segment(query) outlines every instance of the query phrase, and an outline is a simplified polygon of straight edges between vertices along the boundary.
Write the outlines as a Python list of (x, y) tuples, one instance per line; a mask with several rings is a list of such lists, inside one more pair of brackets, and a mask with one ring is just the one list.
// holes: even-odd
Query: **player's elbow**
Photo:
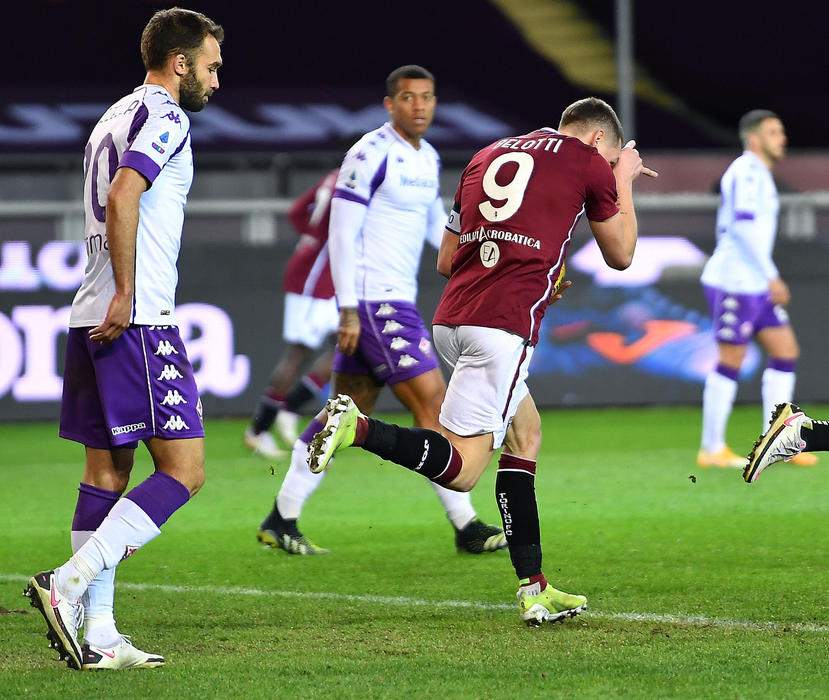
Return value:
[(615, 251), (612, 253), (606, 253), (604, 257), (606, 264), (610, 267), (617, 270), (625, 270), (632, 264), (633, 258), (633, 252), (628, 253), (624, 251)]
[(125, 209), (128, 205), (131, 199), (125, 189), (112, 187), (107, 194), (107, 201), (106, 205), (107, 211), (116, 212)]
[(438, 273), (447, 278), (449, 278), (451, 273), (451, 261), (446, 261), (439, 258), (437, 262), (436, 268)]

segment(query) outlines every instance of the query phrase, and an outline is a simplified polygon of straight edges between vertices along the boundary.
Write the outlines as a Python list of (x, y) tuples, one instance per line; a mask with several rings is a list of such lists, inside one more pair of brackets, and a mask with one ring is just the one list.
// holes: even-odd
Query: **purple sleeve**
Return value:
[(151, 184), (160, 172), (161, 168), (153, 159), (141, 152), (128, 150), (124, 153), (118, 167), (129, 167), (135, 170), (145, 177)]
[(129, 167), (137, 171), (152, 184), (166, 164), (182, 150), (188, 142), (189, 132), (189, 121), (177, 105), (169, 99), (162, 102), (156, 97), (152, 97), (149, 101), (140, 107), (130, 127), (127, 142), (127, 148), (121, 157), (118, 167)]
[(333, 194), (333, 198), (338, 199), (343, 199), (367, 206), (370, 201), (349, 190), (342, 188), (337, 188)]

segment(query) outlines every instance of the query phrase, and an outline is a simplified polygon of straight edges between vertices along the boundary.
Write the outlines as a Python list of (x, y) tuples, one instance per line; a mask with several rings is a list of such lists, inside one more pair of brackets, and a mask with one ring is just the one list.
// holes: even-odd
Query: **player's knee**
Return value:
[(450, 483), (445, 485), (445, 487), (451, 490), (461, 492), (469, 492), (476, 484), (478, 480), (478, 475), (466, 473), (462, 470), (456, 478)]
[(204, 460), (194, 456), (191, 461), (187, 461), (180, 463), (171, 469), (166, 471), (180, 482), (189, 490), (191, 498), (201, 489), (205, 482), (206, 478), (204, 464)]
[(113, 484), (114, 486), (111, 490), (123, 493), (127, 488), (129, 483), (130, 471), (115, 471), (113, 475)]
[(535, 459), (539, 452), (541, 447), (542, 437), (541, 424), (540, 419), (527, 424), (526, 422), (519, 427), (512, 426), (512, 429), (507, 434), (504, 441), (504, 447), (506, 451), (513, 455), (530, 459)]
[(188, 475), (188, 481), (185, 485), (189, 489), (191, 498), (201, 489), (205, 482), (206, 478), (204, 464), (203, 464), (191, 468)]

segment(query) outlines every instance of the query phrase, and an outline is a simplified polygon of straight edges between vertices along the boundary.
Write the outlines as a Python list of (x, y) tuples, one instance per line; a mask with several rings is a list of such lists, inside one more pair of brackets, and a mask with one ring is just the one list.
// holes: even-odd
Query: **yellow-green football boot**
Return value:
[(525, 621), (528, 626), (538, 626), (545, 622), (553, 623), (569, 617), (574, 617), (587, 608), (587, 600), (585, 596), (568, 594), (553, 587), (548, 584), (542, 591), (540, 582), (529, 586), (529, 579), (521, 582), (517, 595), (521, 619)]
[(336, 397), (328, 400), (325, 409), (327, 416), (327, 420), (323, 429), (315, 434), (308, 446), (308, 463), (310, 470), (314, 473), (318, 473), (324, 470), (336, 452), (352, 445), (355, 439), (357, 422), (358, 418), (363, 416), (350, 396), (340, 394)]

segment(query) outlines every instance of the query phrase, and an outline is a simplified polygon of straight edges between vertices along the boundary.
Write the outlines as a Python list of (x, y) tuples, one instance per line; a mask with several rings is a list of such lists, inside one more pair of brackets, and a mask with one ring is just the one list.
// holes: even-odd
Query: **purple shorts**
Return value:
[(703, 284), (704, 293), (710, 309), (717, 341), (734, 344), (747, 344), (757, 332), (765, 328), (784, 326), (789, 324), (788, 315), (784, 308), (771, 302), (768, 293), (756, 294), (734, 294)]
[(173, 326), (132, 326), (110, 345), (94, 343), (88, 339), (88, 328), (71, 328), (68, 333), (59, 436), (93, 448), (136, 447), (139, 440), (151, 438), (177, 439), (203, 437), (202, 408), (192, 368), (177, 328)]
[(358, 347), (353, 356), (346, 356), (337, 350), (333, 364), (333, 371), (344, 374), (369, 375), (383, 383), (394, 384), (414, 378), (440, 366), (429, 333), (414, 303), (396, 301), (386, 302), (359, 301), (358, 307), (361, 329)]

